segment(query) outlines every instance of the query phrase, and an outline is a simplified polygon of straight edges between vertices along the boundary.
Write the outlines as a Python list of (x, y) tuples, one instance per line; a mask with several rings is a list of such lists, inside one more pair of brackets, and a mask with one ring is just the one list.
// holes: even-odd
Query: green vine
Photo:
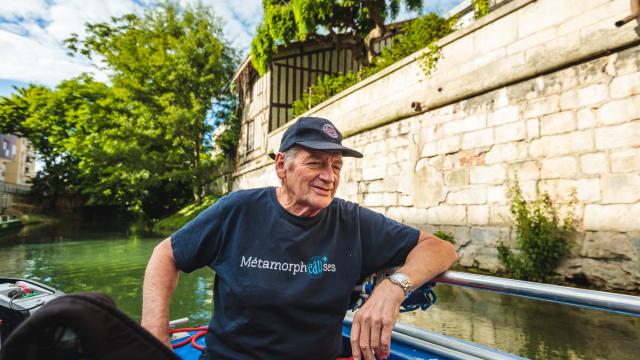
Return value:
[(479, 19), (488, 14), (490, 10), (490, 7), (489, 0), (471, 0), (471, 3), (474, 11), (474, 15), (475, 19)]
[[(570, 238), (576, 229), (576, 219), (570, 214), (562, 219), (547, 193), (538, 193), (533, 201), (528, 201), (523, 198), (517, 179), (509, 189), (511, 199), (510, 210), (514, 218), (516, 238), (515, 243), (515, 251), (510, 250), (501, 240), (498, 246), (499, 258), (508, 271), (512, 273), (516, 278), (534, 281), (545, 281), (568, 252), (571, 244)], [(575, 193), (574, 191), (569, 207), (575, 204)]]
[(441, 57), (441, 48), (437, 44), (433, 43), (427, 46), (428, 50), (423, 53), (419, 58), (419, 65), (421, 69), (426, 76), (429, 76), (435, 68), (437, 63)]

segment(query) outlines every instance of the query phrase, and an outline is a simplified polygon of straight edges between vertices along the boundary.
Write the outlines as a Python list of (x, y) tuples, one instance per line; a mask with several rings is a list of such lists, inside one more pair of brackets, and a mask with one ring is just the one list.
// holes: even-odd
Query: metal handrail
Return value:
[(442, 283), (486, 290), (512, 295), (565, 304), (588, 307), (602, 310), (640, 316), (640, 297), (636, 296), (582, 289), (503, 278), (467, 273), (448, 271), (433, 279), (437, 283)]

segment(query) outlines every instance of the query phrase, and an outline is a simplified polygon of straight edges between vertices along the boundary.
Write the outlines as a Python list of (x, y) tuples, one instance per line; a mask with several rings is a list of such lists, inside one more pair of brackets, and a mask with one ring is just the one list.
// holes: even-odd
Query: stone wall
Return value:
[[(629, 13), (628, 2), (597, 0), (538, 1), (520, 0), (510, 3), (472, 25), (440, 41), (443, 57), (434, 73), (427, 77), (421, 73), (418, 53), (356, 85), (313, 109), (308, 113), (332, 119), (347, 136), (345, 143), (363, 152), (364, 159), (346, 159), (338, 195), (427, 231), (443, 230), (454, 233), (462, 265), (490, 270), (499, 269), (496, 246), (500, 240), (513, 242), (507, 192), (510, 181), (517, 176), (525, 196), (532, 199), (537, 188), (550, 194), (556, 204), (568, 204), (573, 188), (579, 203), (571, 210), (579, 220), (579, 234), (575, 239), (571, 257), (558, 269), (559, 273), (610, 288), (640, 290), (640, 40), (636, 21), (617, 29), (613, 22)], [(235, 188), (278, 184), (268, 163), (235, 173)], [(277, 148), (282, 131), (268, 135), (269, 150)]]

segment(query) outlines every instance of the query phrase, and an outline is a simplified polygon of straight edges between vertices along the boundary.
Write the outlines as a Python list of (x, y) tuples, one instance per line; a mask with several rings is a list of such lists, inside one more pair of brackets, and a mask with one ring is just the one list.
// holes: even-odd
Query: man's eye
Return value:
[(332, 168), (336, 171), (341, 171), (341, 167), (339, 166), (335, 166)]

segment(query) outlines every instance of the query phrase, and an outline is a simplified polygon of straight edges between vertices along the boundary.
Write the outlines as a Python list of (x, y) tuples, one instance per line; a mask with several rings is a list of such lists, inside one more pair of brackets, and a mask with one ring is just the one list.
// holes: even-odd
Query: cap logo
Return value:
[(324, 124), (322, 128), (325, 133), (329, 136), (335, 139), (336, 139), (339, 137), (337, 132), (335, 128), (330, 124)]

